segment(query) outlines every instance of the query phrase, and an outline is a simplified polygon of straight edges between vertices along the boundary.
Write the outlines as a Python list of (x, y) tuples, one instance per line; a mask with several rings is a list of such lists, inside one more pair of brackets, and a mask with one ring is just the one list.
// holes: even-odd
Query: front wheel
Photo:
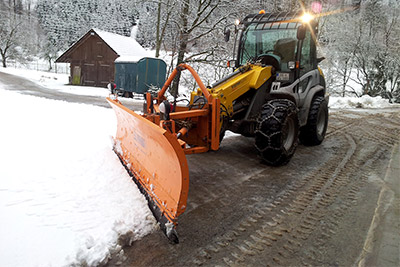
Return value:
[(255, 146), (261, 158), (266, 164), (275, 166), (287, 164), (295, 152), (298, 143), (299, 123), (296, 105), (292, 101), (284, 99), (279, 99), (275, 100), (272, 100), (264, 104), (258, 118), (255, 133)]
[(313, 146), (321, 144), (325, 136), (327, 128), (328, 122), (328, 106), (327, 102), (324, 97), (320, 96), (314, 98), (311, 105), (308, 117), (307, 124), (301, 128), (300, 136), (299, 137), (302, 144), (309, 146)]

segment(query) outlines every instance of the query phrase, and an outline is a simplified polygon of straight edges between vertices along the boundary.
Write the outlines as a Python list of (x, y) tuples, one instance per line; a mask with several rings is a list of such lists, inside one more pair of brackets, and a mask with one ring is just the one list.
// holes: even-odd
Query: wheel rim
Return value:
[(318, 115), (317, 126), (317, 133), (320, 137), (321, 136), (324, 134), (326, 121), (326, 116), (325, 111), (324, 113), (321, 109), (321, 113), (320, 111)]
[(283, 146), (286, 151), (289, 151), (293, 144), (295, 139), (295, 124), (293, 120), (294, 119), (288, 118), (287, 122), (284, 126), (283, 131)]

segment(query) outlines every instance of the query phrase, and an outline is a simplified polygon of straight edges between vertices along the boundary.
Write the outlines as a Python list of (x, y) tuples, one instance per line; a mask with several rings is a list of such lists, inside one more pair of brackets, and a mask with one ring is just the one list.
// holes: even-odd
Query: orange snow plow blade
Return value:
[(186, 207), (189, 185), (189, 174), (187, 162), (185, 155), (176, 137), (162, 128), (139, 115), (114, 100), (107, 98), (107, 100), (115, 111), (117, 119), (117, 130), (115, 141), (114, 150), (126, 168), (141, 191), (146, 196), (149, 205), (155, 217), (160, 223), (161, 228), (171, 241), (178, 243), (178, 240), (175, 228), (178, 216), (183, 213)]

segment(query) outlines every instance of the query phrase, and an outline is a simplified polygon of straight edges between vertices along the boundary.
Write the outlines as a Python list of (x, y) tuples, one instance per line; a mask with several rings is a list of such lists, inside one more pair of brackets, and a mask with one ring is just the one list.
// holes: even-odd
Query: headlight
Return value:
[(304, 13), (301, 18), (302, 22), (304, 23), (308, 23), (315, 17), (309, 13)]

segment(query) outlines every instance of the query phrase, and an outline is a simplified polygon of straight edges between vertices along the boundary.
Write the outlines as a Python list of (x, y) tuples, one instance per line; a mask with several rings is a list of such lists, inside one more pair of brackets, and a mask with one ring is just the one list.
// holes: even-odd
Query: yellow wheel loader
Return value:
[[(307, 22), (300, 13), (270, 14), (262, 13), (247, 16), (238, 26), (237, 36), (238, 44), (235, 66), (236, 70), (225, 78), (208, 87), (204, 85), (196, 72), (189, 65), (181, 64), (175, 69), (167, 80), (162, 89), (155, 93), (146, 93), (145, 98), (144, 113), (140, 115), (122, 105), (115, 96), (107, 99), (115, 111), (118, 123), (114, 150), (142, 192), (147, 198), (150, 208), (160, 224), (161, 228), (170, 240), (177, 243), (178, 239), (176, 231), (177, 219), (185, 210), (189, 187), (189, 173), (186, 155), (205, 152), (218, 149), (226, 130), (254, 138), (261, 161), (269, 165), (284, 165), (292, 158), (299, 140), (305, 145), (318, 145), (323, 141), (328, 124), (328, 99), (326, 92), (324, 76), (318, 66), (319, 60), (316, 55), (316, 44), (317, 22), (309, 17)], [(165, 94), (177, 73), (188, 69), (200, 87), (191, 93), (188, 106), (176, 105), (176, 101), (169, 102)], [(229, 39), (229, 31), (227, 31), (224, 39)]]

